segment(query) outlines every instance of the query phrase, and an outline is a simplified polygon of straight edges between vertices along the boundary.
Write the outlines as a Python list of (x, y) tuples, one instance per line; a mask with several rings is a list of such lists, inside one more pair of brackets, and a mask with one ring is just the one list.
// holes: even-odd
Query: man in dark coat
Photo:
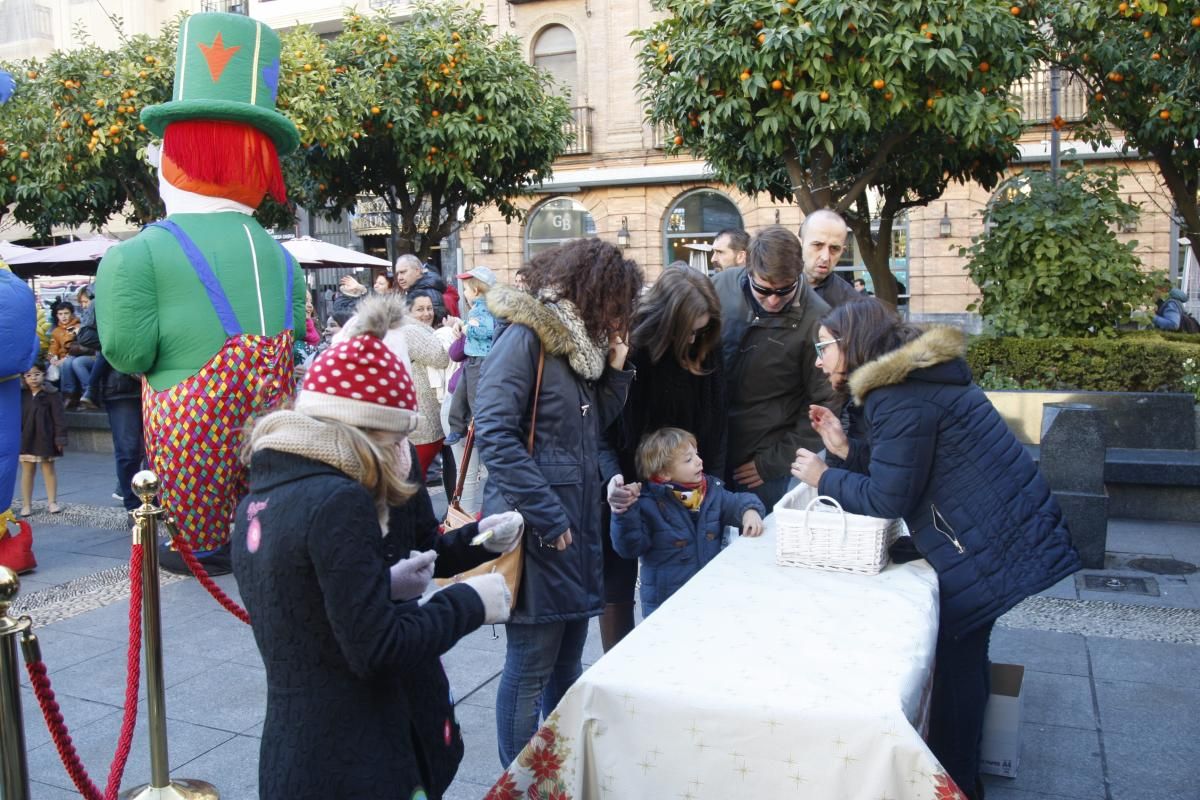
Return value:
[(798, 447), (818, 449), (820, 441), (808, 423), (808, 406), (813, 403), (837, 407), (832, 386), (815, 364), (814, 343), (820, 319), (830, 308), (801, 278), (801, 244), (793, 232), (778, 225), (765, 229), (751, 242), (747, 268), (726, 269), (712, 280), (722, 308), (722, 346), (728, 382), (729, 423), (727, 468), (731, 485), (738, 491), (754, 491), (769, 511), (787, 489), (791, 461)]
[(801, 226), (800, 238), (803, 252), (804, 272), (807, 283), (831, 308), (861, 298), (861, 294), (853, 286), (834, 271), (844, 251), (849, 230), (844, 220), (837, 212), (827, 209), (820, 209), (806, 216)]
[(132, 477), (142, 468), (145, 458), (142, 418), (141, 383), (138, 379), (111, 368), (103, 380), (101, 395), (105, 411), (109, 420), (113, 443), (117, 482), (125, 509), (132, 512), (142, 503), (132, 490)]

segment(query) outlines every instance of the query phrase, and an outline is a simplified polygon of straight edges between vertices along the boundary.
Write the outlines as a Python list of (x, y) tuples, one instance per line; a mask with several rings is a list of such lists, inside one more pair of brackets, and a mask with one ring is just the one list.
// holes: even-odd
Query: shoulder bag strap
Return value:
[(534, 444), (538, 404), (542, 382), (545, 356), (544, 349), (539, 351), (539, 358), (534, 392), (530, 426), (527, 443), (527, 450), (532, 457), (534, 450)]
[(451, 504), (456, 504), (460, 502), (464, 487), (469, 463), (472, 455), (475, 435), (475, 420), (472, 418), (467, 430), (464, 447), (453, 496), (451, 499)]

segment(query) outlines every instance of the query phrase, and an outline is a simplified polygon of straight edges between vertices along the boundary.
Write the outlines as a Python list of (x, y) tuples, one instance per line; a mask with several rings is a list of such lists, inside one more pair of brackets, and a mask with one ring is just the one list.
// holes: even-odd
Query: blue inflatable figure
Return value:
[(0, 342), (6, 343), (0, 350), (0, 564), (20, 573), (36, 567), (32, 552), (32, 537), (28, 523), (17, 520), (11, 509), (18, 467), (21, 427), (21, 376), (33, 364), (40, 347), (37, 335), (36, 301), (31, 289), (0, 261)]

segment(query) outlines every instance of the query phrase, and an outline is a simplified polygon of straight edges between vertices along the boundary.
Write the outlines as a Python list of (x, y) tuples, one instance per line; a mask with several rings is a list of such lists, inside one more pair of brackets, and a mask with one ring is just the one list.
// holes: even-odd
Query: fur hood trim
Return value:
[(870, 392), (878, 388), (902, 383), (912, 372), (964, 357), (966, 353), (966, 338), (961, 330), (949, 327), (933, 327), (914, 340), (859, 367), (849, 378), (849, 389), (855, 403), (861, 406)]
[[(545, 302), (524, 291), (505, 286), (496, 286), (486, 294), (487, 309), (498, 319), (528, 327), (536, 334), (547, 354), (566, 358), (575, 372), (586, 379), (595, 380), (599, 378), (604, 368), (603, 351), (598, 351), (598, 346), (589, 340), (578, 318), (562, 309), (557, 313)], [(564, 317), (573, 319), (575, 324), (568, 324)]]

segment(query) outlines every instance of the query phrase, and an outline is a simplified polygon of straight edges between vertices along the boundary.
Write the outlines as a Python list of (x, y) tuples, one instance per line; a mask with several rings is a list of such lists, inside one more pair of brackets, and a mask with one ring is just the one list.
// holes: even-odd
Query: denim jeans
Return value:
[(930, 712), (929, 747), (964, 794), (971, 800), (975, 800), (979, 770), (979, 762), (984, 713), (990, 692), (990, 663), (988, 657), (988, 646), (993, 622), (956, 640), (939, 635), (936, 652)]
[(102, 353), (97, 353), (93, 358), (93, 364), (84, 383), (84, 394), (94, 401), (99, 399), (101, 394), (103, 381), (110, 370), (108, 363)]
[(60, 363), (60, 389), (64, 395), (79, 394), (87, 386), (91, 369), (95, 360), (94, 356), (87, 355), (83, 356), (69, 356)]
[(142, 467), (144, 459), (144, 446), (141, 402), (138, 397), (106, 400), (105, 407), (110, 424), (112, 434), (117, 477), (117, 481), (125, 509), (130, 511), (140, 507), (140, 500), (132, 491), (131, 482), (134, 476)]
[(537, 731), (540, 716), (548, 715), (582, 672), (581, 658), (588, 631), (588, 619), (531, 624), (510, 624), (506, 625), (507, 653), (496, 702), (496, 712), (499, 755), (502, 767), (508, 768)]

